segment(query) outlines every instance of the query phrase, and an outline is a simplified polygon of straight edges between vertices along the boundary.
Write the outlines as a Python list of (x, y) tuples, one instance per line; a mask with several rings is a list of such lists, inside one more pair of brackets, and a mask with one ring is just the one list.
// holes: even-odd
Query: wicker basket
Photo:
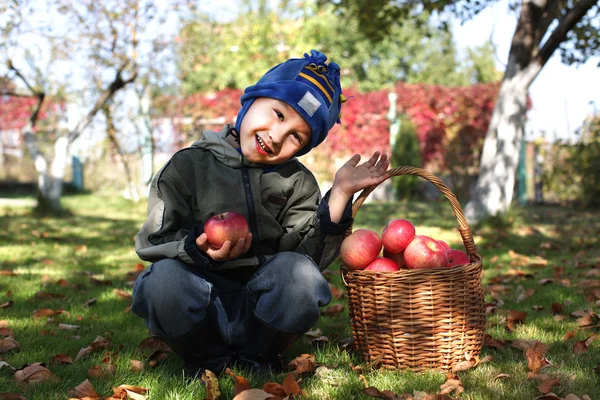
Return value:
[[(485, 325), (484, 298), (481, 282), (482, 270), (482, 259), (475, 246), (471, 232), (456, 197), (444, 183), (434, 175), (422, 169), (413, 167), (400, 167), (387, 171), (391, 177), (403, 175), (417, 175), (433, 183), (448, 199), (458, 221), (459, 230), (471, 263), (450, 269), (441, 268), (422, 270), (411, 270), (405, 269), (395, 272), (348, 270), (342, 263), (341, 276), (347, 289), (348, 303), (355, 349), (360, 353), (365, 361), (384, 368), (420, 371), (429, 369), (449, 371), (457, 363), (479, 355), (482, 345)], [(366, 198), (377, 186), (364, 189), (354, 203), (352, 212), (354, 216)], [(346, 235), (352, 232), (351, 226)]]

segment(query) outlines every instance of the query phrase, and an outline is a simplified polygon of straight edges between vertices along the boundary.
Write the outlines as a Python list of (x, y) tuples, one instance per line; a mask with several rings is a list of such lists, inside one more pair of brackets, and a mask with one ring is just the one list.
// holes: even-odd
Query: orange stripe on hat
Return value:
[(299, 76), (307, 80), (312, 83), (318, 88), (319, 88), (329, 101), (330, 104), (333, 103), (331, 96), (323, 86), (314, 78), (300, 71)]

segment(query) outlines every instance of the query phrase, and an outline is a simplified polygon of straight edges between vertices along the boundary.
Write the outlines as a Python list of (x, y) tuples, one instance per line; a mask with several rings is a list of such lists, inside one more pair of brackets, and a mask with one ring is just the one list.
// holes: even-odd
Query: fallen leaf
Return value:
[(544, 279), (540, 279), (538, 282), (539, 285), (544, 285), (549, 284), (554, 282), (554, 279), (550, 278), (542, 278)]
[(55, 293), (51, 293), (43, 291), (39, 291), (34, 294), (34, 298), (38, 300), (51, 299), (65, 299), (66, 295)]
[(122, 300), (132, 300), (132, 298), (133, 298), (131, 294), (125, 291), (116, 289), (113, 289), (113, 294), (115, 294), (117, 298), (121, 299)]
[(292, 374), (288, 374), (284, 380), (282, 384), (283, 387), (285, 392), (288, 396), (292, 395), (296, 396), (301, 394), (302, 392), (296, 380)]
[(515, 303), (518, 303), (531, 297), (535, 292), (535, 290), (533, 289), (529, 289), (522, 291), (518, 296)]
[(526, 354), (528, 361), (528, 366), (531, 371), (536, 374), (543, 368), (548, 366), (552, 364), (544, 357), (547, 351), (547, 346), (537, 340), (533, 345), (526, 350)]
[(544, 308), (544, 306), (534, 305), (533, 304), (532, 309), (535, 311), (542, 311)]
[(88, 355), (93, 352), (103, 349), (111, 348), (113, 344), (110, 340), (105, 338), (99, 335), (90, 345), (86, 347), (81, 349), (76, 357), (76, 361)]
[(15, 336), (13, 331), (9, 328), (5, 327), (6, 328), (0, 328), (0, 336), (5, 337), (11, 336), (13, 337)]
[(9, 336), (9, 337), (1, 339), (0, 340), (0, 354), (15, 350), (19, 350), (20, 348), (20, 344), (14, 338)]
[(495, 379), (507, 379), (511, 377), (509, 376), (511, 375), (502, 373), (497, 375), (496, 375)]
[(14, 303), (14, 301), (10, 301), (0, 304), (0, 309), (4, 309), (12, 307)]
[(220, 392), (218, 382), (218, 380), (216, 376), (213, 372), (209, 370), (205, 370), (205, 371), (202, 375), (202, 381), (205, 383), (207, 400), (216, 400), (220, 396)]
[(44, 363), (40, 362), (35, 362), (37, 363), (29, 364), (22, 368), (15, 371), (14, 376), (15, 381), (21, 383), (35, 383), (53, 381), (57, 381), (58, 377), (47, 368)]
[(136, 360), (130, 360), (130, 364), (133, 372), (135, 373), (139, 373), (140, 372), (144, 369), (144, 364), (142, 361)]
[(440, 386), (441, 391), (438, 393), (442, 395), (447, 394), (454, 392), (457, 395), (463, 392), (464, 388), (460, 380), (454, 377), (449, 377), (446, 381), (445, 383)]
[(0, 328), (8, 328), (9, 325), (7, 320), (0, 320)]
[(232, 399), (234, 400), (265, 400), (269, 399), (273, 396), (272, 395), (260, 389), (250, 389), (242, 392), (237, 395)]
[(59, 323), (57, 327), (60, 329), (64, 330), (68, 330), (72, 331), (77, 330), (81, 327), (77, 325), (66, 324), (62, 323)]
[(560, 385), (560, 380), (557, 378), (553, 378), (547, 377), (549, 378), (543, 379), (541, 380), (539, 386), (538, 384), (537, 388), (541, 393), (545, 394), (550, 393), (550, 392), (554, 386)]
[(369, 386), (369, 387), (363, 389), (362, 392), (368, 396), (371, 397), (384, 399), (391, 400), (397, 400), (398, 398), (394, 393), (388, 390), (381, 391), (373, 386)]
[(168, 352), (161, 350), (156, 350), (148, 359), (147, 361), (149, 366), (152, 367), (158, 366), (163, 361), (169, 358), (170, 356), (170, 352)]
[(235, 374), (228, 368), (226, 368), (225, 373), (231, 376), (234, 380), (234, 394), (236, 395), (246, 390), (251, 389), (250, 383), (249, 383), (247, 379), (241, 376), (239, 376)]
[(16, 393), (0, 393), (0, 400), (26, 400), (26, 398)]
[(84, 303), (84, 307), (86, 308), (90, 308), (89, 307), (96, 304), (97, 300), (96, 298), (92, 298)]
[(483, 343), (484, 347), (485, 346), (497, 348), (502, 348), (506, 346), (506, 342), (502, 340), (499, 340), (494, 338), (490, 335), (485, 333)]
[(6, 269), (4, 270), (0, 270), (0, 276), (17, 276), (18, 274), (10, 270), (6, 270)]
[(340, 304), (336, 304), (326, 308), (325, 310), (321, 312), (321, 315), (330, 316), (334, 316), (344, 311), (344, 305)]
[(554, 302), (551, 307), (552, 311), (554, 314), (558, 314), (562, 313), (563, 307), (564, 306), (560, 303)]
[(282, 385), (272, 382), (268, 382), (263, 386), (263, 390), (268, 393), (274, 396), (284, 397), (287, 396), (287, 395)]
[(70, 314), (63, 309), (54, 310), (50, 309), (38, 309), (33, 312), (33, 318), (37, 318), (46, 317), (62, 314)]
[(78, 399), (81, 399), (86, 397), (99, 398), (99, 394), (95, 391), (92, 385), (88, 379), (87, 379), (81, 383), (81, 384), (74, 388), (69, 391), (68, 396)]
[(476, 365), (476, 361), (474, 360), (466, 360), (460, 362), (456, 364), (452, 367), (452, 372), (455, 373), (463, 371), (465, 371), (472, 368)]
[(110, 280), (103, 280), (97, 279), (91, 276), (88, 279), (89, 283), (95, 286), (108, 286), (112, 285), (112, 281)]
[(510, 331), (514, 331), (515, 327), (515, 324), (520, 323), (524, 323), (525, 320), (528, 313), (519, 311), (511, 310), (507, 318), (507, 325)]
[(316, 367), (315, 358), (315, 354), (302, 354), (293, 360), (289, 362), (287, 366), (295, 369), (294, 373), (300, 374), (308, 372), (313, 372)]
[(145, 400), (147, 397), (146, 395), (149, 389), (143, 387), (128, 385), (121, 385), (117, 387), (113, 387), (113, 397), (117, 399)]
[(73, 363), (72, 359), (70, 356), (63, 354), (57, 354), (51, 358), (50, 363), (51, 365), (55, 364), (59, 364), (68, 365)]
[(143, 339), (138, 346), (141, 349), (146, 349), (154, 351), (157, 350), (162, 350), (168, 352), (172, 352), (171, 348), (166, 343), (155, 337), (149, 337), (144, 339)]

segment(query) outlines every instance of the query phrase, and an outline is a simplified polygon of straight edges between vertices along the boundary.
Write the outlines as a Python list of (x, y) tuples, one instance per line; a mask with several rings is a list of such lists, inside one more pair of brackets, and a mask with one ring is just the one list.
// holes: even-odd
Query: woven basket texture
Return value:
[[(406, 268), (396, 272), (382, 272), (347, 269), (342, 263), (341, 276), (347, 290), (348, 304), (355, 350), (361, 354), (365, 362), (388, 369), (402, 369), (414, 371), (435, 370), (447, 371), (460, 362), (480, 355), (485, 327), (484, 295), (481, 283), (482, 261), (473, 241), (473, 237), (456, 196), (451, 191), (438, 177), (422, 169), (414, 167), (399, 167), (388, 171), (389, 176), (416, 175), (430, 181), (443, 193), (450, 203), (458, 222), (458, 228), (471, 263), (460, 267), (410, 270)], [(375, 188), (374, 186), (364, 190), (353, 204), (353, 217), (366, 198)], [(352, 226), (345, 235), (352, 234)]]

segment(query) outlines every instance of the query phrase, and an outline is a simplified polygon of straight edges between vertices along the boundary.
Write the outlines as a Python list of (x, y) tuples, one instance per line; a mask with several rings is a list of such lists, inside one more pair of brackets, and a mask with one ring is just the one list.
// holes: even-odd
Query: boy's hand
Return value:
[(382, 182), (390, 176), (386, 172), (389, 166), (389, 161), (385, 152), (380, 158), (380, 154), (377, 150), (369, 160), (358, 166), (361, 156), (356, 154), (352, 157), (336, 172), (329, 199), (330, 218), (333, 223), (339, 223), (346, 205), (355, 193), (370, 186), (376, 185)]
[(369, 160), (359, 165), (358, 164), (361, 158), (360, 154), (356, 154), (348, 161), (336, 172), (334, 181), (332, 186), (337, 189), (349, 199), (357, 192), (370, 186), (379, 184), (389, 177), (386, 172), (389, 166), (389, 161), (385, 152), (380, 158), (380, 154), (377, 150)]
[(208, 243), (206, 234), (202, 233), (196, 240), (196, 244), (199, 249), (215, 261), (227, 261), (235, 259), (247, 252), (251, 245), (252, 239), (252, 234), (248, 233), (247, 237), (239, 239), (233, 247), (231, 241), (226, 241), (221, 248), (213, 248)]

